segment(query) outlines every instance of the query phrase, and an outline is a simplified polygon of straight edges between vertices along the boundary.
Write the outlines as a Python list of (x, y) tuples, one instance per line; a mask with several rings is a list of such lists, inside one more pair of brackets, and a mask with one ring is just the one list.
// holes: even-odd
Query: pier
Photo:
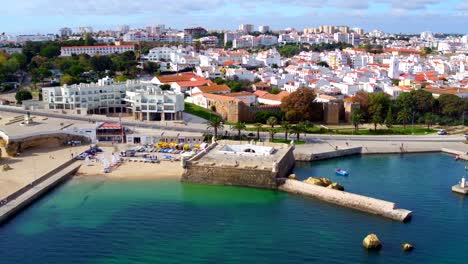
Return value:
[(39, 178), (3, 199), (0, 206), (0, 224), (3, 224), (7, 220), (50, 190), (73, 175), (82, 164), (72, 159), (45, 174)]
[(351, 193), (327, 188), (320, 186), (313, 185), (299, 181), (290, 179), (282, 179), (278, 189), (289, 193), (298, 194), (315, 198), (327, 202), (364, 212), (382, 216), (394, 220), (405, 222), (409, 221), (411, 219), (412, 211), (397, 208), (396, 204), (391, 202)]

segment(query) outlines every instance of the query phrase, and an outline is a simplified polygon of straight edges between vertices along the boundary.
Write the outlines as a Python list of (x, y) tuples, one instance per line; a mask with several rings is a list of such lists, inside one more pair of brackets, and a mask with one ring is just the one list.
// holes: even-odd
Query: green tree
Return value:
[(86, 33), (85, 36), (84, 41), (84, 45), (87, 46), (93, 46), (96, 42), (97, 41), (93, 38), (92, 37), (90, 33)]
[(404, 129), (406, 129), (407, 122), (408, 123), (411, 119), (411, 111), (405, 108), (398, 112), (397, 121), (403, 124)]
[(26, 90), (20, 90), (15, 94), (15, 98), (18, 104), (23, 104), (21, 103), (25, 100), (29, 100), (33, 98), (33, 97), (30, 91)]
[(432, 111), (433, 109), (434, 104), (435, 100), (432, 94), (429, 92), (419, 89), (421, 90), (413, 90), (409, 93), (412, 97), (412, 101), (414, 102), (414, 107), (417, 112), (421, 114)]
[(215, 115), (209, 121), (208, 119), (207, 125), (207, 129), (213, 129), (214, 131), (214, 137), (217, 138), (218, 134), (218, 130), (224, 128), (223, 121), (220, 117)]
[(303, 126), (299, 123), (300, 124), (297, 124), (293, 126), (292, 126), (291, 130), (291, 134), (295, 134), (297, 138), (297, 141), (301, 140), (300, 139), (300, 134), (304, 132), (304, 130)]
[(54, 58), (59, 56), (61, 52), (60, 49), (61, 48), (57, 45), (47, 45), (40, 51), (39, 55), (45, 57), (50, 58), (48, 59)]
[(414, 112), (415, 108), (415, 102), (414, 98), (411, 93), (403, 92), (397, 98), (395, 102), (397, 106), (400, 110), (404, 109), (409, 112), (411, 113)]
[(269, 125), (272, 128), (274, 128), (277, 123), (278, 123), (278, 119), (276, 117), (272, 116), (270, 116), (267, 120), (266, 122), (268, 126)]
[(290, 131), (292, 127), (292, 125), (288, 122), (287, 121), (283, 121), (281, 124), (282, 129), (284, 130), (285, 136), (285, 140), (289, 139), (288, 138), (288, 134)]
[(373, 107), (372, 115), (371, 119), (374, 126), (374, 131), (377, 131), (377, 125), (382, 124), (384, 120), (382, 117), (383, 109), (382, 105), (377, 105)]
[(153, 75), (155, 73), (159, 70), (159, 65), (156, 63), (148, 61), (147, 61), (143, 63), (143, 70), (149, 74)]
[(321, 61), (316, 64), (319, 66), (320, 66), (328, 68), (330, 67), (328, 63), (324, 61)]
[(270, 141), (273, 142), (274, 140), (274, 135), (279, 131), (275, 128), (271, 128), (273, 127), (269, 128), (268, 130), (270, 137)]
[(263, 124), (261, 123), (255, 123), (254, 126), (256, 130), (257, 136), (257, 140), (261, 139), (260, 138), (260, 132), (263, 128)]
[(76, 83), (76, 79), (72, 76), (68, 74), (64, 74), (61, 78), (60, 83), (62, 85), (70, 85)]
[(238, 137), (239, 141), (241, 139), (241, 135), (242, 131), (246, 129), (246, 124), (242, 122), (238, 122), (234, 124), (231, 128), (233, 130), (237, 131), (238, 133)]
[(385, 119), (385, 123), (388, 128), (391, 128), (393, 126), (394, 122), (394, 118), (392, 110), (392, 107), (390, 106), (387, 112), (387, 115)]
[(389, 96), (386, 94), (382, 92), (377, 92), (379, 93), (375, 93), (369, 94), (369, 113), (371, 117), (371, 120), (374, 125), (374, 129), (376, 132), (377, 125), (383, 123), (385, 119), (385, 114), (389, 106), (391, 101)]
[(103, 72), (107, 70), (111, 70), (113, 68), (113, 64), (111, 59), (107, 56), (102, 56), (98, 55), (90, 58), (89, 63), (91, 67), (92, 70), (99, 72)]
[(363, 116), (362, 111), (356, 111), (352, 114), (351, 119), (352, 123), (356, 132), (358, 131), (360, 125), (363, 124), (364, 120)]
[(427, 129), (431, 129), (430, 128), (433, 124), (435, 119), (435, 115), (432, 113), (429, 112), (424, 115), (424, 121), (427, 126)]
[(465, 102), (459, 97), (455, 95), (451, 94), (443, 94), (438, 98), (439, 106), (440, 104), (441, 113), (444, 115), (455, 118), (460, 117), (464, 110), (465, 112), (466, 110), (466, 100)]
[(276, 88), (272, 88), (269, 93), (274, 94), (278, 94), (282, 91), (280, 89)]
[(167, 84), (163, 84), (161, 85), (160, 86), (161, 90), (166, 91), (171, 89), (171, 85)]

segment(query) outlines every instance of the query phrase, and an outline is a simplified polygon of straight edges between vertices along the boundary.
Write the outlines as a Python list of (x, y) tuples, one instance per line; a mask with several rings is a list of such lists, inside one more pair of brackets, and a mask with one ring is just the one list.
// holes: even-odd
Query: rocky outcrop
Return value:
[(402, 247), (403, 251), (404, 251), (408, 252), (413, 250), (414, 248), (415, 247), (411, 244), (409, 243), (405, 243), (401, 245), (403, 246)]
[(382, 246), (381, 242), (377, 236), (378, 235), (372, 234), (368, 234), (364, 239), (362, 243), (365, 248), (371, 250), (380, 250)]
[(326, 178), (321, 178), (309, 177), (308, 179), (304, 180), (304, 182), (309, 184), (314, 185), (325, 187), (332, 189), (343, 191), (344, 191), (344, 187), (341, 185), (337, 183), (333, 183), (330, 179)]
[(333, 189), (341, 191), (344, 191), (344, 187), (341, 185), (337, 183), (333, 183), (329, 185), (328, 184), (327, 188)]

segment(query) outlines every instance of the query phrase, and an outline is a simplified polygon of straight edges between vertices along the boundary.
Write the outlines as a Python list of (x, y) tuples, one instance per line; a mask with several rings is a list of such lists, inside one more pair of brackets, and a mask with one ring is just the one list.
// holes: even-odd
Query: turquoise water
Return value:
[[(451, 186), (460, 179), (465, 164), (453, 161), (453, 157), (437, 154), (358, 156), (312, 163), (299, 163), (295, 172), (302, 180), (309, 176), (325, 176), (341, 183), (350, 191), (396, 202), (402, 208), (413, 210), (413, 221), (406, 224), (327, 204), (315, 200), (273, 191), (231, 187), (206, 186), (182, 184), (176, 181), (150, 181), (132, 182), (95, 179), (74, 179), (49, 194), (0, 228), (0, 263), (468, 263), (468, 199), (450, 192)], [(361, 245), (363, 237), (372, 231), (379, 235), (383, 243), (383, 249), (379, 253), (365, 251)], [(401, 252), (400, 244), (408, 241), (416, 245), (412, 253)], [(348, 177), (335, 176), (333, 171), (336, 166), (351, 171)]]

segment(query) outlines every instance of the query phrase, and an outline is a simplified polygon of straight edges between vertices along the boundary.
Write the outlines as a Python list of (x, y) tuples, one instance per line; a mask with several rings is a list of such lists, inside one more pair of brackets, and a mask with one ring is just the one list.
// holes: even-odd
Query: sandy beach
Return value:
[[(120, 165), (114, 168), (113, 167), (109, 173), (104, 173), (102, 164), (98, 160), (104, 158), (111, 162), (112, 158), (112, 153), (118, 149), (118, 148), (103, 146), (102, 148), (105, 152), (97, 154), (96, 159), (92, 159), (89, 163), (82, 161), (82, 165), (76, 175), (76, 177), (96, 177), (94, 176), (104, 177), (109, 179), (132, 180), (143, 180), (166, 179), (168, 178), (173, 179), (178, 179), (182, 176), (183, 170), (180, 161), (160, 161), (160, 163), (149, 163), (130, 161), (127, 159)], [(133, 158), (131, 159), (135, 160), (138, 158)]]

